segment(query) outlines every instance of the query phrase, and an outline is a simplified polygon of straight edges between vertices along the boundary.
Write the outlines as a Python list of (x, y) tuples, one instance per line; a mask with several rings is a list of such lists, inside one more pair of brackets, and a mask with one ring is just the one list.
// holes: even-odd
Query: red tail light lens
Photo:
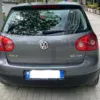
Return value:
[(4, 50), (3, 41), (2, 43), (3, 36), (0, 36), (0, 51), (4, 51)]
[(0, 36), (0, 51), (10, 52), (11, 51), (14, 49), (14, 44), (12, 40), (4, 36)]
[(98, 48), (98, 43), (96, 35), (93, 33), (91, 33), (91, 34), (83, 36), (84, 37), (79, 38), (76, 42), (75, 46), (77, 50), (82, 51), (86, 51), (97, 50)]

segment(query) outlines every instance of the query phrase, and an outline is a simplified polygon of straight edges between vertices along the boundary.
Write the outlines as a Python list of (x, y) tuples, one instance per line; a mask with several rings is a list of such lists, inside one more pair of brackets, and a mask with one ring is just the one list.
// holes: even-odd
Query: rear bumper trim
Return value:
[(76, 76), (69, 76), (71, 77), (67, 76), (69, 77), (66, 76), (66, 78), (61, 80), (25, 80), (25, 79), (24, 75), (23, 77), (16, 76), (12, 76), (1, 74), (0, 75), (0, 80), (5, 82), (9, 84), (23, 86), (40, 86), (38, 87), (44, 86), (42, 87), (55, 86), (53, 87), (60, 86), (58, 87), (62, 86), (60, 87), (65, 86), (78, 86), (88, 84), (86, 83), (91, 82), (95, 80), (99, 75), (100, 70), (97, 71), (93, 73), (84, 75)]

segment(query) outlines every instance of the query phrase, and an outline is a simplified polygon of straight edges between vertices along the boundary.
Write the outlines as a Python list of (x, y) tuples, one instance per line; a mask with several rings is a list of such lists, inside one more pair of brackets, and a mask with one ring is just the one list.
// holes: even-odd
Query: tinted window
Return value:
[(22, 35), (43, 35), (42, 33), (45, 31), (50, 30), (48, 31), (61, 30), (65, 30), (65, 32), (60, 33), (63, 34), (73, 34), (86, 31), (88, 29), (87, 24), (87, 23), (84, 16), (80, 10), (78, 9), (71, 9), (65, 10), (65, 9), (63, 10), (16, 10), (18, 11), (13, 10), (10, 15), (3, 29), (3, 32), (11, 34)]

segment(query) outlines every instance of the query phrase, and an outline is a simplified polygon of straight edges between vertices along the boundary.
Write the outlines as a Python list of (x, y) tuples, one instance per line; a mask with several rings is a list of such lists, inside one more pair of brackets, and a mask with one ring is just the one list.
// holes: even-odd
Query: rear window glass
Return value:
[(80, 11), (82, 10), (76, 9), (69, 9), (53, 10), (48, 9), (46, 10), (13, 10), (10, 14), (10, 16), (9, 16), (3, 29), (3, 32), (11, 34), (20, 35), (44, 35), (43, 33), (47, 31), (48, 33), (52, 32), (52, 34), (73, 34), (87, 31), (88, 29), (87, 23), (85, 18), (82, 12)]

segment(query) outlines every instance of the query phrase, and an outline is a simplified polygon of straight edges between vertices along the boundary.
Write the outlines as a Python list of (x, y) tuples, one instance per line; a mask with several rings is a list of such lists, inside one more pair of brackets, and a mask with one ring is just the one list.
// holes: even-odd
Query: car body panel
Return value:
[[(79, 34), (71, 35), (67, 35), (51, 36), (26, 36), (8, 35), (4, 34), (3, 36), (5, 36), (13, 40), (15, 47), (13, 51), (11, 52), (7, 52), (6, 55), (8, 61), (12, 63), (17, 63), (40, 64), (78, 64), (83, 62), (85, 54), (85, 51), (78, 51), (75, 47), (75, 41), (79, 38), (85, 34), (89, 34), (87, 33), (81, 34), (81, 32), (79, 36)], [(40, 41), (41, 42), (43, 41), (47, 41), (48, 44), (48, 48), (45, 50), (41, 49), (40, 45)]]
[[(23, 7), (28, 7), (36, 5), (44, 5), (42, 6), (49, 5), (64, 5), (72, 8), (73, 9), (75, 7), (81, 10), (85, 17), (85, 19), (89, 28), (90, 29), (86, 32), (81, 32), (77, 34), (71, 34), (63, 35), (65, 34), (59, 35), (58, 33), (54, 35), (34, 36), (18, 35), (10, 34), (2, 32), (1, 35), (11, 39), (13, 41), (14, 45), (14, 50), (10, 52), (0, 52), (0, 75), (1, 73), (0, 80), (8, 81), (6, 82), (11, 83), (11, 78), (10, 80), (6, 78), (5, 77), (5, 76), (16, 77), (20, 77), (20, 79), (22, 83), (14, 81), (17, 83), (22, 85), (25, 81), (27, 85), (27, 83), (30, 81), (26, 81), (25, 78), (25, 73), (26, 71), (35, 70), (63, 70), (65, 73), (65, 79), (69, 78), (67, 77), (72, 77), (73, 79), (71, 80), (74, 80), (74, 76), (77, 76), (83, 78), (83, 77), (80, 76), (84, 76), (90, 74), (89, 79), (91, 82), (97, 78), (99, 74), (97, 73), (95, 78), (92, 79), (92, 73), (97, 72), (98, 72), (100, 68), (99, 63), (99, 49), (90, 51), (80, 51), (76, 49), (75, 44), (77, 39), (86, 35), (94, 33), (83, 9), (79, 4), (74, 3), (70, 3), (62, 2), (63, 3), (51, 4), (28, 4), (24, 4), (13, 7), (11, 10), (18, 10), (19, 8), (24, 9), (26, 9)], [(46, 48), (41, 48), (41, 43), (46, 43)], [(85, 80), (83, 83), (88, 81), (89, 80), (85, 77), (83, 80)], [(30, 80), (31, 85), (33, 83), (35, 82)], [(2, 29), (3, 29), (6, 23), (5, 21), (5, 23)], [(63, 80), (60, 80), (60, 82), (63, 82)], [(11, 12), (10, 12), (8, 17), (9, 17)], [(76, 81), (79, 82), (80, 80)], [(82, 79), (81, 80), (82, 83)]]

